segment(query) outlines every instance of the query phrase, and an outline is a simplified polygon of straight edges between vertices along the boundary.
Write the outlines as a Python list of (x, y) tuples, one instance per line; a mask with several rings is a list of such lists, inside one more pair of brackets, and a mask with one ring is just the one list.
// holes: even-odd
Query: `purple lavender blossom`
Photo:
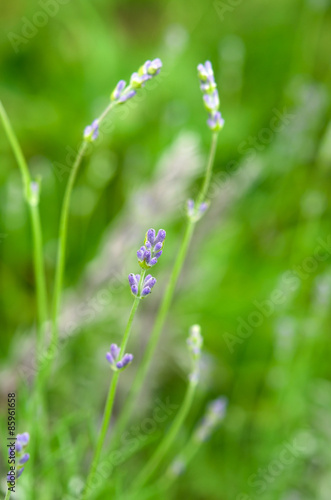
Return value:
[(124, 80), (120, 80), (114, 90), (111, 94), (111, 101), (119, 103), (123, 103), (130, 99), (136, 95), (136, 90), (144, 86), (146, 82), (155, 76), (159, 74), (162, 66), (162, 61), (158, 58), (151, 61), (147, 61), (139, 68), (138, 72), (134, 72), (131, 76), (129, 85), (126, 85), (126, 82)]
[(125, 354), (123, 358), (115, 364), (118, 369), (122, 369), (124, 368), (129, 364), (131, 363), (133, 359), (133, 355), (131, 354)]
[(30, 456), (28, 453), (25, 453), (21, 459), (20, 457), (19, 464), (24, 464), (29, 460)]
[(228, 403), (227, 398), (223, 397), (220, 397), (210, 402), (207, 408), (206, 413), (195, 432), (195, 438), (198, 442), (202, 442), (207, 440), (215, 429), (221, 422), (225, 416)]
[(202, 338), (200, 325), (193, 325), (190, 329), (189, 338), (188, 336), (187, 342), (189, 349), (193, 355), (194, 359), (196, 359), (200, 357), (201, 353), (201, 349), (203, 342), (203, 338)]
[(225, 122), (221, 115), (222, 114), (218, 111), (213, 114), (209, 115), (209, 117), (207, 121), (207, 123), (211, 130), (219, 130), (222, 128), (223, 128)]
[(29, 433), (25, 432), (25, 433), (17, 435), (17, 440), (23, 447), (27, 445), (30, 439)]
[(158, 259), (162, 254), (162, 251), (166, 234), (165, 230), (161, 229), (158, 232), (155, 236), (155, 229), (149, 229), (146, 234), (144, 244), (137, 252), (138, 262), (140, 266), (144, 269), (148, 269), (157, 263)]
[(159, 74), (162, 66), (162, 62), (158, 57), (152, 61), (147, 61), (139, 68), (138, 72), (133, 73), (130, 80), (130, 85), (133, 89), (137, 89), (143, 87), (148, 80)]
[(198, 207), (195, 206), (195, 202), (191, 199), (190, 198), (187, 202), (187, 213), (189, 218), (193, 221), (198, 221), (204, 214), (207, 210), (209, 206), (209, 202), (205, 202), (201, 203)]
[(125, 354), (121, 360), (118, 359), (120, 354), (120, 348), (116, 345), (118, 344), (111, 344), (110, 348), (110, 352), (106, 352), (106, 358), (109, 363), (110, 363), (111, 367), (111, 369), (115, 371), (123, 369), (131, 363), (133, 359), (133, 355), (131, 354)]
[(197, 68), (198, 72), (198, 76), (200, 81), (200, 88), (203, 94), (203, 98), (205, 106), (208, 112), (208, 118), (207, 123), (209, 127), (212, 131), (219, 131), (224, 125), (224, 120), (221, 115), (219, 111), (219, 97), (215, 80), (212, 66), (210, 61), (206, 61), (204, 65), (200, 63)]
[(15, 454), (13, 454), (13, 449), (9, 447), (9, 455), (11, 458), (15, 455), (16, 468), (16, 472), (8, 472), (7, 477), (7, 481), (8, 485), (12, 486), (11, 482), (14, 483), (16, 479), (20, 477), (24, 470), (23, 465), (27, 463), (30, 457), (29, 453), (25, 453), (25, 449), (29, 442), (30, 438), (29, 433), (25, 432), (25, 433), (16, 435), (15, 448)]
[(136, 95), (136, 91), (130, 88), (130, 86), (126, 86), (126, 82), (124, 80), (120, 80), (111, 95), (111, 101), (117, 102), (119, 103), (123, 103), (130, 99)]
[(132, 294), (135, 296), (142, 298), (150, 294), (151, 290), (154, 286), (156, 282), (156, 279), (149, 274), (145, 277), (143, 282), (141, 285), (141, 291), (139, 286), (141, 277), (140, 274), (135, 275), (131, 273), (128, 278), (131, 289)]
[(192, 357), (193, 364), (191, 373), (189, 375), (189, 379), (192, 384), (197, 384), (199, 380), (200, 370), (200, 364), (201, 350), (203, 343), (203, 338), (201, 334), (201, 329), (199, 325), (193, 325), (190, 329), (189, 336), (187, 340), (188, 347)]
[(119, 100), (125, 87), (126, 87), (126, 83), (124, 80), (120, 80), (116, 86), (114, 90), (111, 95), (111, 100), (114, 101)]
[(87, 126), (84, 131), (84, 139), (87, 141), (92, 142), (96, 140), (99, 134), (99, 123), (97, 119), (93, 121), (91, 125)]

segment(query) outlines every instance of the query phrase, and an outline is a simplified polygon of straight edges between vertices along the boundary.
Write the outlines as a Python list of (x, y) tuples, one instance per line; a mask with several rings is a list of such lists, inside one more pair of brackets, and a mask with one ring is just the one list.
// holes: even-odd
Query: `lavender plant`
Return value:
[(8, 453), (9, 457), (8, 461), (10, 465), (10, 470), (7, 474), (7, 492), (4, 500), (9, 500), (12, 492), (15, 492), (16, 480), (21, 476), (30, 457), (29, 453), (26, 453), (26, 448), (29, 442), (30, 438), (29, 434), (26, 431), (25, 433), (17, 435), (15, 440), (12, 440), (16, 443), (8, 448)]
[(169, 450), (180, 430), (191, 407), (194, 397), (195, 392), (199, 379), (199, 364), (201, 353), (201, 348), (203, 343), (203, 339), (201, 335), (201, 330), (199, 325), (193, 325), (190, 330), (189, 336), (187, 340), (189, 351), (191, 355), (192, 369), (189, 375), (189, 382), (182, 406), (176, 416), (171, 427), (161, 442), (136, 479), (133, 484), (133, 489), (139, 489), (143, 487), (153, 475)]
[(145, 85), (147, 81), (159, 74), (162, 66), (162, 61), (158, 58), (151, 61), (146, 61), (139, 69), (139, 70), (131, 75), (130, 83), (127, 85), (124, 80), (120, 80), (111, 94), (109, 104), (97, 119), (84, 129), (83, 141), (73, 165), (65, 192), (60, 219), (60, 231), (58, 243), (57, 263), (54, 288), (52, 311), (52, 338), (51, 347), (54, 357), (58, 341), (58, 325), (60, 306), (60, 301), (62, 288), (65, 258), (69, 208), (72, 190), (82, 160), (87, 151), (89, 144), (97, 140), (100, 127), (107, 116), (116, 106), (121, 105), (136, 95), (137, 91)]
[(117, 446), (120, 438), (128, 422), (136, 404), (157, 345), (164, 326), (167, 315), (172, 302), (177, 282), (186, 258), (193, 236), (196, 224), (205, 213), (209, 205), (207, 198), (215, 156), (219, 133), (224, 125), (224, 121), (219, 110), (220, 102), (217, 88), (211, 63), (207, 61), (203, 64), (199, 64), (197, 68), (200, 86), (203, 96), (203, 101), (208, 114), (207, 124), (212, 133), (210, 150), (204, 177), (200, 190), (195, 201), (191, 199), (187, 201), (187, 220), (183, 238), (176, 257), (164, 295), (161, 302), (144, 356), (137, 373), (124, 407), (115, 426), (114, 432), (113, 447)]
[[(224, 124), (219, 108), (219, 97), (211, 64), (208, 60), (204, 65), (198, 65), (198, 75), (203, 96), (203, 101), (208, 113), (207, 124), (212, 133), (210, 151), (202, 185), (195, 200), (191, 199), (187, 203), (187, 221), (183, 239), (179, 248), (166, 290), (160, 305), (143, 360), (139, 367), (128, 398), (116, 425), (112, 440), (112, 447), (116, 444), (129, 419), (147, 373), (167, 315), (172, 301), (178, 278), (181, 272), (192, 238), (196, 224), (207, 211), (209, 204), (207, 197), (217, 145), (218, 135)], [(72, 168), (66, 188), (61, 211), (57, 258), (51, 318), (52, 330), (51, 340), (43, 369), (38, 371), (39, 375), (36, 392), (41, 399), (46, 377), (52, 365), (57, 350), (60, 304), (64, 271), (70, 200), (72, 191), (81, 163), (89, 148), (98, 138), (101, 124), (115, 106), (123, 104), (134, 97), (139, 89), (159, 73), (162, 66), (160, 59), (147, 62), (132, 75), (128, 86), (124, 80), (120, 80), (111, 94), (110, 102), (103, 112), (84, 129), (82, 143)], [(155, 266), (162, 255), (166, 236), (166, 232), (162, 228), (157, 232), (150, 228), (146, 233), (144, 242), (137, 252), (137, 260), (141, 270), (139, 274), (129, 273), (128, 280), (133, 302), (120, 346), (112, 342), (109, 350), (105, 355), (112, 373), (101, 425), (90, 468), (81, 499), (86, 500), (91, 495), (95, 476), (100, 460), (111, 418), (120, 375), (133, 361), (133, 355), (126, 352), (135, 315), (141, 300), (150, 295), (156, 283), (156, 279), (148, 272)], [(40, 191), (40, 181), (32, 179), (15, 135), (2, 105), (0, 105), (0, 114), (8, 137), (22, 173), (25, 195), (30, 209), (34, 239), (34, 255), (38, 304), (39, 331), (38, 336), (38, 352), (42, 353), (45, 349), (43, 331), (44, 326), (48, 318), (45, 278), (42, 250), (42, 236), (38, 207)], [(133, 487), (138, 493), (152, 479), (172, 448), (190, 410), (199, 380), (199, 364), (203, 342), (199, 325), (192, 325), (187, 342), (192, 364), (186, 392), (180, 409), (168, 431), (133, 483)], [(175, 471), (180, 469), (179, 463), (187, 464), (200, 445), (211, 433), (225, 413), (225, 403), (219, 400), (210, 406), (207, 415), (194, 434), (188, 445), (168, 470), (167, 477), (176, 477)], [(17, 437), (17, 456), (19, 460), (16, 478), (22, 473), (29, 456), (24, 450), (30, 436), (26, 433)], [(9, 488), (5, 499), (10, 497)]]
[(137, 255), (138, 263), (143, 269), (141, 275), (130, 273), (128, 280), (134, 300), (120, 348), (115, 344), (111, 344), (110, 351), (106, 354), (106, 358), (110, 364), (111, 369), (115, 372), (111, 380), (102, 423), (89, 474), (87, 480), (83, 495), (83, 500), (87, 499), (92, 486), (95, 473), (97, 469), (109, 425), (110, 421), (120, 373), (133, 361), (133, 354), (124, 354), (129, 339), (133, 321), (136, 312), (140, 301), (150, 294), (152, 289), (157, 280), (150, 275), (145, 276), (146, 270), (155, 265), (162, 254), (162, 250), (166, 236), (166, 232), (162, 229), (159, 230), (155, 238), (155, 229), (149, 229), (146, 233), (144, 245), (138, 250)]

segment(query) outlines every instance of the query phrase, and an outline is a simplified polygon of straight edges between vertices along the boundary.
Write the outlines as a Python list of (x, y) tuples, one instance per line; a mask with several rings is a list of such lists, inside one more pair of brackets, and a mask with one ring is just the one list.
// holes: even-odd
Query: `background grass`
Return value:
[[(203, 448), (166, 498), (257, 500), (328, 500), (331, 485), (329, 440), (331, 435), (330, 330), (331, 271), (329, 250), (324, 261), (317, 260), (314, 251), (330, 238), (330, 176), (331, 142), (330, 107), (330, 6), (328, 0), (220, 2), (72, 0), (58, 6), (58, 12), (14, 49), (11, 32), (21, 36), (42, 9), (38, 2), (19, 0), (1, 5), (0, 97), (10, 116), (33, 175), (42, 176), (41, 205), (48, 287), (52, 290), (59, 211), (73, 150), (77, 150), (83, 128), (106, 106), (110, 92), (120, 78), (127, 79), (148, 58), (160, 57), (164, 65), (157, 82), (142, 92), (114, 121), (112, 128), (85, 161), (73, 194), (66, 270), (63, 333), (75, 327), (60, 356), (55, 374), (49, 382), (49, 396), (51, 445), (47, 458), (37, 463), (39, 483), (35, 499), (73, 498), (86, 472), (109, 381), (104, 355), (111, 341), (120, 339), (131, 302), (128, 286), (121, 286), (128, 273), (137, 269), (135, 254), (147, 227), (165, 227), (168, 236), (164, 255), (157, 269), (158, 287), (139, 310), (130, 347), (138, 364), (183, 232), (182, 206), (188, 194), (176, 187), (186, 187), (193, 194), (211, 140), (196, 75), (196, 64), (211, 59), (220, 91), (222, 113), (226, 121), (217, 152), (211, 210), (199, 224), (146, 388), (132, 425), (137, 427), (152, 413), (157, 398), (179, 403), (183, 396), (187, 366), (185, 340), (189, 325), (200, 322), (205, 340), (204, 374), (194, 408), (177, 443), (177, 452), (186, 441), (208, 400), (224, 393), (230, 401), (226, 422)], [(30, 387), (33, 377), (33, 330), (36, 314), (30, 226), (22, 194), (20, 176), (3, 130), (0, 134), (1, 167), (0, 171), (1, 375), (0, 384), (2, 437), (6, 435), (6, 393), (17, 392), (18, 432), (26, 431)], [(116, 469), (99, 498), (116, 494), (152, 452), (150, 444), (136, 457)], [(134, 374), (134, 365), (124, 375), (115, 413), (119, 413)], [(15, 499), (32, 498), (28, 465)], [(283, 300), (271, 304), (266, 314), (255, 315), (275, 290), (283, 290)], [(238, 335), (240, 323), (255, 321), (259, 326), (251, 326), (245, 339)], [(170, 420), (149, 437), (158, 439)], [(99, 292), (106, 288), (109, 300), (103, 301)], [(282, 452), (292, 445), (285, 464)], [(154, 192), (159, 178), (163, 189)], [(280, 112), (286, 119), (275, 121)]]

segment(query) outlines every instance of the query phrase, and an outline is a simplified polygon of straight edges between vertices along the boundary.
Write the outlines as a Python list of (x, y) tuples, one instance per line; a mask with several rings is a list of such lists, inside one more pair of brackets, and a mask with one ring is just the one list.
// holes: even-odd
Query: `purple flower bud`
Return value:
[(136, 276), (132, 273), (130, 273), (128, 277), (129, 284), (131, 285), (131, 286), (136, 284), (137, 280), (136, 281)]
[(155, 237), (155, 230), (153, 229), (149, 229), (146, 234), (146, 235), (148, 242), (150, 242), (151, 245), (154, 245)]
[(134, 90), (128, 90), (123, 93), (119, 99), (119, 102), (123, 103), (130, 99), (136, 95), (136, 91)]
[(24, 464), (29, 460), (30, 456), (28, 453), (25, 453), (21, 459), (19, 460), (19, 464)]
[(195, 432), (195, 439), (199, 442), (205, 441), (209, 438), (211, 434), (224, 418), (226, 413), (227, 405), (228, 403), (226, 397), (220, 397), (215, 400), (209, 403), (206, 413)]
[(99, 134), (99, 126), (97, 118), (96, 120), (94, 120), (92, 124), (86, 127), (84, 131), (84, 139), (87, 141), (92, 142), (97, 139), (97, 138)]
[(15, 446), (16, 452), (20, 452), (22, 449), (22, 444), (18, 441), (17, 440)]
[(191, 217), (195, 214), (194, 213), (195, 202), (191, 199), (190, 198), (187, 202), (187, 212), (190, 218)]
[(23, 467), (17, 470), (17, 478), (19, 478), (22, 474), (24, 470), (24, 467)]
[(130, 80), (130, 86), (134, 89), (138, 89), (144, 86), (146, 82), (158, 74), (159, 74), (162, 64), (161, 59), (157, 58), (152, 61), (148, 60), (139, 68), (138, 72), (133, 73)]
[(141, 292), (142, 297), (144, 297), (151, 293), (151, 288), (147, 286), (143, 288), (142, 293)]
[(133, 359), (133, 355), (131, 354), (125, 354), (123, 358), (118, 362), (117, 362), (116, 366), (118, 369), (122, 369), (129, 365), (132, 361)]
[(110, 352), (114, 360), (116, 360), (118, 357), (120, 353), (120, 349), (117, 345), (117, 344), (112, 343), (110, 347)]
[(17, 435), (17, 440), (22, 446), (26, 446), (28, 443), (30, 438), (29, 433), (25, 432), (25, 433)]
[(211, 130), (216, 131), (217, 131), (223, 128), (224, 124), (224, 120), (222, 117), (220, 112), (218, 111), (213, 114), (210, 114), (208, 119), (207, 122), (208, 125)]
[(157, 280), (153, 277), (150, 275), (149, 275), (145, 278), (144, 283), (144, 288), (146, 287), (153, 288), (156, 283)]
[(199, 211), (202, 215), (208, 208), (209, 204), (208, 202), (204, 202), (200, 204), (199, 209)]
[(162, 229), (161, 228), (158, 232), (157, 236), (155, 240), (155, 244), (156, 243), (160, 242), (163, 243), (166, 237), (166, 231)]
[(158, 74), (159, 73), (162, 66), (162, 63), (160, 59), (158, 57), (151, 62), (148, 61), (149, 63), (147, 68), (146, 66), (146, 70), (149, 75), (154, 76)]
[(112, 364), (114, 363), (114, 360), (110, 352), (107, 352), (106, 354), (106, 358), (109, 363)]
[(111, 100), (114, 101), (119, 100), (126, 85), (126, 83), (124, 80), (120, 80), (114, 90), (111, 95)]

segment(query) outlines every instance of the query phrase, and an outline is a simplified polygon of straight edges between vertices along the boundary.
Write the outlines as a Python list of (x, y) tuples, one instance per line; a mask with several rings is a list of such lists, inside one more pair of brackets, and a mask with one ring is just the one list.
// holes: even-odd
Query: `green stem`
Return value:
[(203, 184), (197, 198), (196, 203), (197, 208), (201, 203), (205, 201), (206, 195), (207, 195), (211, 179), (213, 166), (214, 161), (217, 147), (218, 137), (218, 132), (213, 132), (210, 150), (204, 179)]
[[(84, 140), (78, 152), (72, 168), (66, 188), (61, 211), (56, 269), (55, 274), (54, 291), (52, 307), (52, 335), (48, 358), (50, 366), (56, 354), (59, 333), (58, 328), (61, 295), (62, 291), (63, 279), (65, 263), (68, 222), (69, 215), (70, 201), (73, 188), (81, 162), (89, 144), (89, 140)], [(109, 112), (119, 103), (116, 102), (111, 102), (97, 119), (99, 127), (106, 117)]]
[[(42, 355), (44, 347), (46, 322), (48, 318), (47, 294), (43, 255), (43, 243), (42, 232), (38, 202), (39, 195), (35, 196), (31, 188), (32, 181), (28, 167), (22, 151), (5, 109), (0, 100), (0, 116), (8, 139), (21, 173), (23, 184), (23, 193), (29, 208), (32, 229), (34, 270), (36, 282), (37, 308), (37, 361), (35, 387), (34, 396), (32, 400), (32, 419), (35, 423), (34, 439), (32, 445), (36, 451), (40, 429), (37, 416), (38, 407), (43, 408), (42, 360)], [(10, 497), (10, 490), (7, 491), (6, 499)], [(32, 452), (31, 463), (36, 452)]]
[(194, 396), (195, 390), (197, 385), (196, 382), (190, 382), (187, 389), (183, 403), (169, 431), (165, 436), (156, 450), (136, 479), (133, 484), (133, 489), (138, 489), (142, 487), (146, 484), (158, 467), (162, 460), (166, 455), (174, 441), (190, 409)]
[[(110, 385), (106, 404), (101, 427), (89, 474), (84, 491), (83, 500), (87, 499), (92, 479), (94, 476), (98, 466), (103, 445), (105, 440), (111, 417), (120, 371), (116, 371), (113, 376)], [(134, 317), (141, 299), (136, 297), (133, 304), (128, 321), (121, 345), (120, 353), (119, 357), (123, 357), (129, 338)], [(142, 284), (145, 273), (144, 271), (141, 276), (140, 284)]]
[(43, 329), (48, 317), (47, 306), (47, 297), (45, 276), (43, 258), (43, 245), (42, 234), (38, 204), (36, 204), (32, 201), (33, 197), (31, 190), (31, 176), (25, 159), (20, 146), (5, 109), (0, 100), (0, 116), (8, 139), (18, 165), (21, 172), (24, 189), (24, 196), (28, 204), (32, 226), (33, 242), (34, 266), (36, 281), (37, 302), (38, 316), (38, 327), (37, 331), (38, 339), (38, 353), (40, 353), (43, 347)]
[[(157, 315), (151, 335), (144, 356), (137, 373), (124, 407), (119, 417), (115, 426), (114, 433), (113, 447), (119, 443), (120, 438), (126, 427), (132, 413), (146, 376), (165, 322), (172, 300), (179, 276), (181, 272), (195, 228), (195, 220), (189, 219), (187, 223), (183, 239), (173, 268), (170, 277), (167, 287), (160, 306)], [(216, 150), (218, 135), (217, 133), (213, 133), (209, 156), (207, 163), (204, 181), (197, 198), (197, 206), (204, 200), (209, 188)]]
[(52, 335), (50, 347), (49, 363), (51, 363), (55, 356), (58, 343), (58, 324), (61, 294), (62, 288), (65, 259), (67, 235), (70, 200), (73, 187), (83, 157), (86, 151), (88, 144), (88, 142), (84, 140), (79, 150), (71, 171), (67, 185), (62, 206), (60, 221), (57, 258), (53, 300), (52, 309)]
[(9, 491), (8, 489), (4, 500), (9, 500), (11, 495), (10, 489)]

